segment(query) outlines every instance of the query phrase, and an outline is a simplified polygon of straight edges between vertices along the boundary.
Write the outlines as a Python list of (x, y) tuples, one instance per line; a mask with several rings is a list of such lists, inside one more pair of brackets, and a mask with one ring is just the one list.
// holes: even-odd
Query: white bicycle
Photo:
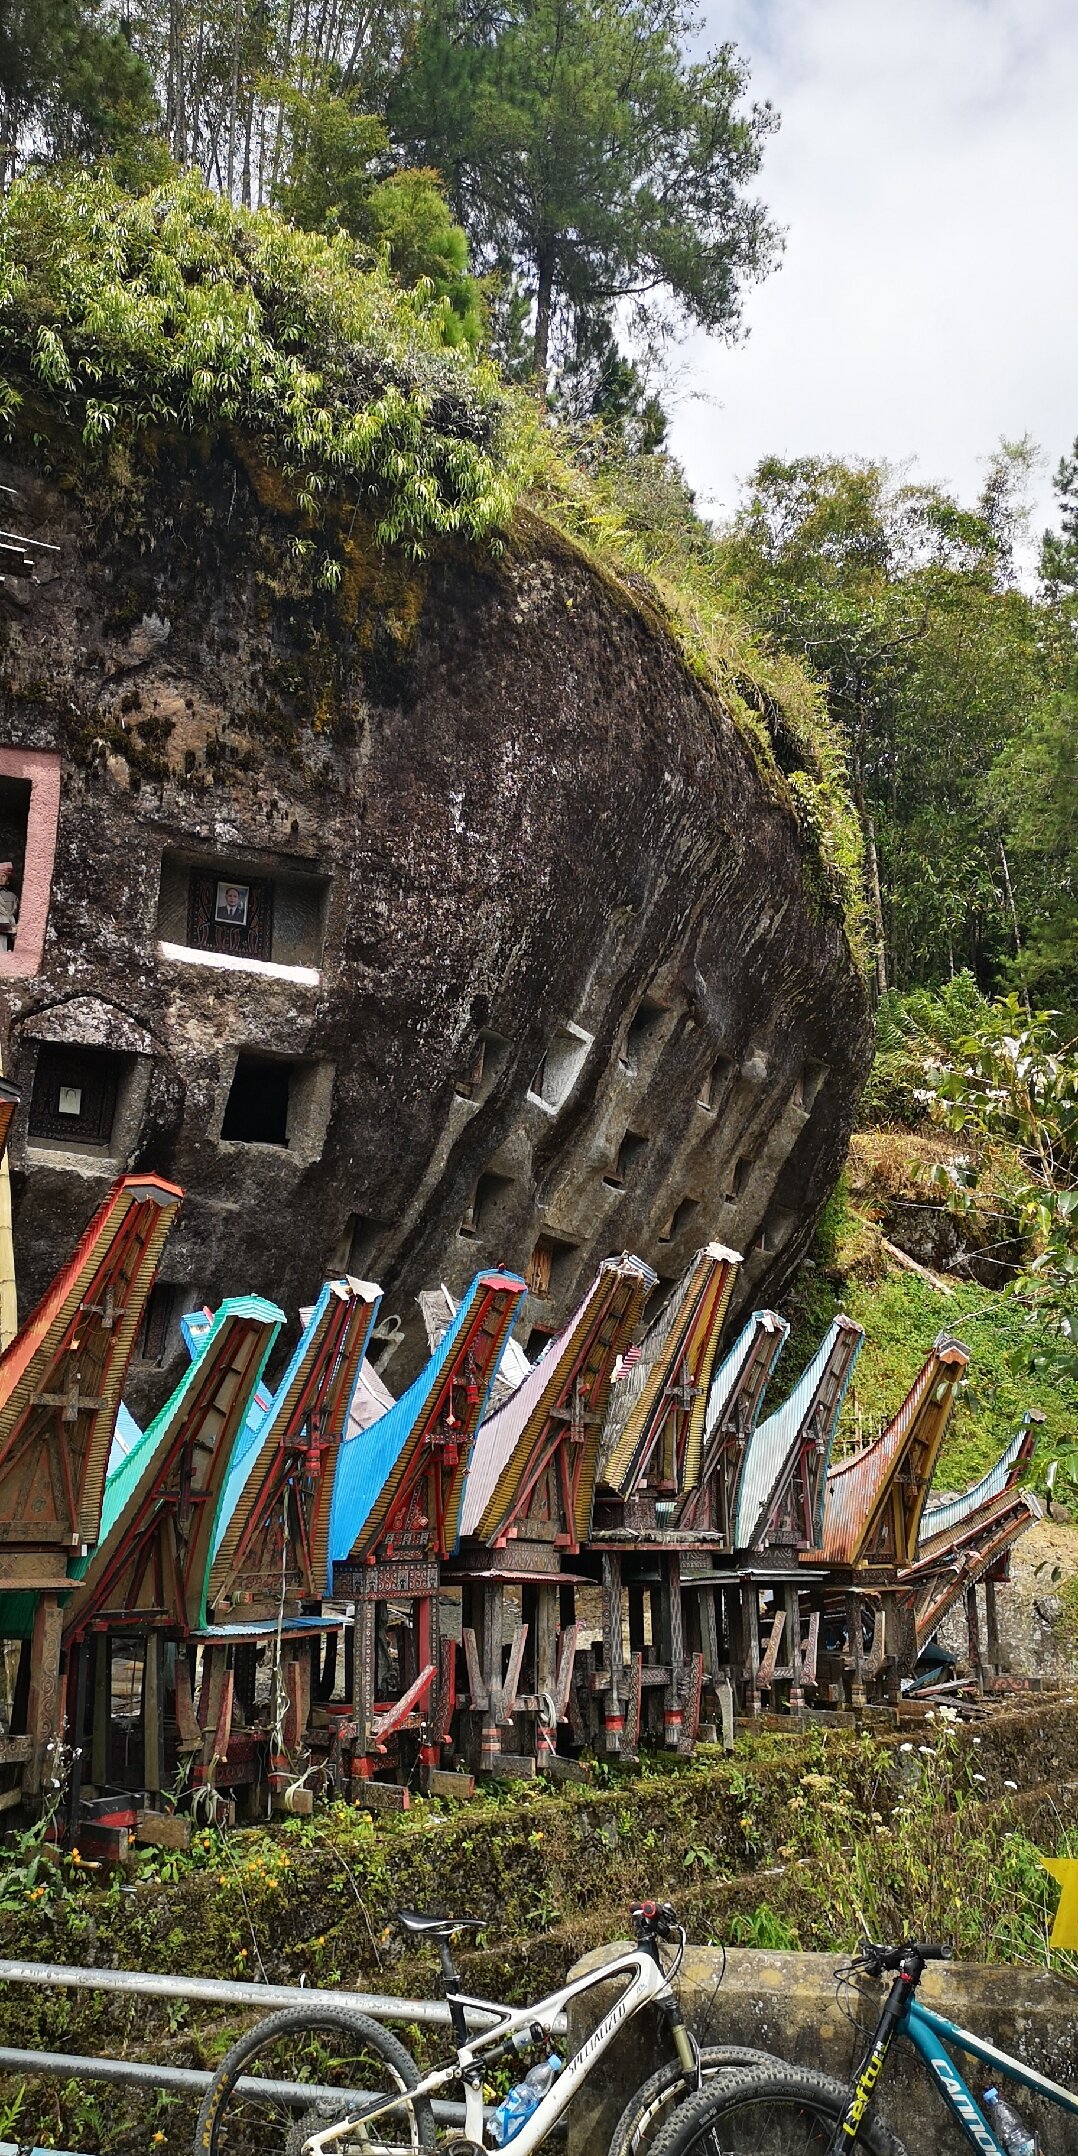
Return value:
[[(513, 2008), (463, 1993), (449, 1943), (456, 1932), (482, 1922), (402, 1911), (397, 1919), (408, 1937), (436, 1944), (455, 2043), (453, 2058), (425, 2074), (393, 2032), (344, 2002), (339, 2009), (293, 2007), (260, 2021), (225, 2055), (204, 2100), (196, 2133), (195, 2156), (427, 2156), (440, 2146), (451, 2156), (481, 2156), (491, 2145), (483, 2081), (508, 2061), (550, 2058), (568, 2005), (599, 1986), (621, 1985), (618, 1996), (512, 2138), (513, 2156), (532, 2156), (548, 2137), (621, 2028), (645, 2007), (656, 2008), (671, 2037), (672, 2056), (631, 2096), (611, 2141), (611, 2156), (642, 2156), (678, 2102), (715, 2074), (739, 2066), (775, 2067), (770, 2055), (738, 2047), (699, 2047), (685, 2026), (674, 1984), (686, 1946), (685, 1934), (669, 1904), (644, 1901), (632, 1909), (636, 1947), (528, 2007)], [(675, 1949), (668, 1969), (660, 1957), (663, 1944)]]

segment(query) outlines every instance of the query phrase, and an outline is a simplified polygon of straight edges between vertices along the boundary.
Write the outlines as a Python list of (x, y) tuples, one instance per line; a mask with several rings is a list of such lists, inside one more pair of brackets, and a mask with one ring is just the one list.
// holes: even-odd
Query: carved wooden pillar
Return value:
[(791, 1713), (801, 1713), (805, 1704), (801, 1651), (800, 1592), (796, 1584), (790, 1583), (783, 1589), (783, 1599), (787, 1621), (786, 1625), (790, 1672), (789, 1707)]
[(999, 1628), (996, 1583), (993, 1578), (987, 1577), (984, 1582), (987, 1658), (987, 1665), (991, 1674), (996, 1675), (1003, 1673), (1007, 1666), (1004, 1655)]
[(862, 1598), (856, 1590), (850, 1590), (845, 1597), (845, 1609), (847, 1636), (847, 1657), (849, 1669), (850, 1703), (852, 1710), (857, 1714), (862, 1713), (866, 1705), (862, 1621)]
[(982, 1654), (977, 1584), (967, 1586), (965, 1598), (969, 1658), (971, 1669), (979, 1691), (984, 1691), (984, 1666)]
[[(622, 1750), (624, 1726), (624, 1679), (622, 1613), (622, 1565), (620, 1552), (604, 1553), (602, 1564), (602, 1615), (604, 1674), (607, 1685), (603, 1698), (603, 1740), (606, 1753), (617, 1754)], [(640, 1615), (642, 1620), (642, 1597)]]
[(483, 1716), (480, 1749), (480, 1764), (485, 1771), (494, 1772), (502, 1746), (500, 1725), (503, 1696), (502, 1667), (504, 1589), (499, 1581), (485, 1580), (481, 1588), (480, 1652), (482, 1673), (487, 1691), (487, 1704)]
[(664, 1743), (667, 1749), (680, 1750), (683, 1719), (683, 1700), (682, 1689), (685, 1658), (681, 1582), (681, 1562), (679, 1553), (668, 1553), (662, 1561), (665, 1575), (665, 1592), (663, 1596), (665, 1619), (663, 1647), (663, 1659), (668, 1671), (668, 1680), (664, 1701)]
[(160, 1794), (164, 1777), (164, 1697), (162, 1677), (162, 1634), (154, 1628), (145, 1634), (142, 1695), (142, 1721), (144, 1754), (143, 1783), (146, 1793), (152, 1797)]
[(24, 1790), (32, 1803), (39, 1802), (47, 1784), (58, 1771), (57, 1754), (61, 1737), (61, 1713), (60, 1658), (62, 1625), (60, 1605), (56, 1593), (46, 1592), (41, 1594), (35, 1611), (31, 1644), (29, 1693), (27, 1711), (27, 1732), (31, 1740), (31, 1753), (24, 1780)]
[(352, 1699), (356, 1729), (353, 1760), (353, 1774), (363, 1778), (368, 1777), (372, 1770), (371, 1756), (375, 1707), (375, 1635), (377, 1604), (373, 1596), (358, 1596), (355, 1603), (353, 1630), (353, 1684)]

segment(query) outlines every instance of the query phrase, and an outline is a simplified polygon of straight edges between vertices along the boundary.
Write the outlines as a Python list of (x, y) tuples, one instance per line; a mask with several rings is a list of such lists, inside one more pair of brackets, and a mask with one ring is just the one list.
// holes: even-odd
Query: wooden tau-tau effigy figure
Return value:
[[(241, 1726), (231, 1753), (246, 1756), (257, 1780), (265, 1763), (272, 1807), (307, 1812), (314, 1800), (304, 1776), (330, 1751), (330, 1706), (337, 1673), (337, 1643), (344, 1619), (322, 1609), (329, 1568), (330, 1513), (337, 1464), (380, 1298), (378, 1286), (346, 1277), (325, 1283), (273, 1398), (251, 1413), (235, 1446), (219, 1505), (204, 1583), (197, 1639), (202, 1651), (202, 1767), (215, 1755), (223, 1765), (217, 1735), (227, 1711)], [(259, 1660), (265, 1681), (257, 1685)]]
[(586, 1719), (596, 1748), (633, 1757), (643, 1736), (684, 1752), (694, 1749), (699, 1723), (704, 1660), (695, 1604), (686, 1627), (682, 1593), (682, 1558), (699, 1544), (695, 1525), (683, 1530), (677, 1513), (688, 1491), (697, 1491), (703, 1466), (708, 1398), (719, 1339), (740, 1257), (721, 1245), (700, 1249), (640, 1344), (625, 1357), (613, 1388), (603, 1433), (590, 1550), (601, 1558), (602, 1600), (602, 1652), (584, 1673)]
[[(79, 1578), (64, 1615), (70, 1721), (96, 1793), (118, 1785), (156, 1799), (179, 1761), (189, 1763), (193, 1782), (228, 1780), (232, 1690), (218, 1687), (211, 1702), (206, 1695), (211, 1672), (204, 1670), (197, 1712), (194, 1701), (195, 1652), (189, 1643), (202, 1624), (206, 1576), (222, 1494), (233, 1454), (284, 1314), (257, 1296), (226, 1300), (207, 1327), (200, 1351), (159, 1414), (108, 1472), (98, 1545), (77, 1567)], [(141, 1657), (141, 1743), (128, 1741), (121, 1764), (113, 1736), (113, 1655), (121, 1642), (130, 1666)], [(165, 1745), (166, 1723), (175, 1736)]]
[(460, 1587), (462, 1647), (466, 1673), (458, 1706), (459, 1743), (467, 1765), (489, 1772), (535, 1775), (537, 1762), (556, 1772), (558, 1728), (569, 1722), (578, 1636), (574, 1590), (588, 1577), (579, 1560), (589, 1537), (599, 1446), (615, 1365), (631, 1340), (656, 1277), (641, 1260), (626, 1255), (604, 1261), (581, 1304), (511, 1395), (490, 1414), (479, 1430), (466, 1485), (459, 1548), (444, 1576)]
[(351, 1711), (337, 1734), (345, 1779), (365, 1803), (396, 1807), (406, 1804), (410, 1777), (430, 1788), (451, 1735), (456, 1701), (456, 1644), (440, 1632), (440, 1570), (457, 1545), (465, 1480), (475, 1436), (526, 1284), (517, 1276), (496, 1270), (477, 1275), (422, 1372), (398, 1402), (341, 1448), (331, 1515), (330, 1558), (333, 1596), (355, 1602), (348, 1666)]
[[(996, 1586), (1009, 1578), (1014, 1543), (1043, 1516), (1034, 1493), (1017, 1487), (1033, 1461), (1038, 1427), (1045, 1419), (1039, 1410), (1028, 1410), (1019, 1429), (994, 1465), (978, 1483), (956, 1497), (924, 1509), (914, 1560), (900, 1575), (900, 1584), (912, 1595), (916, 1651), (923, 1651), (955, 1604), (965, 1599), (970, 1664), (979, 1681), (1004, 1672), (1007, 1664), (999, 1633)], [(977, 1588), (983, 1588), (987, 1639), (982, 1640)]]
[[(917, 1654), (911, 1596), (900, 1584), (900, 1571), (914, 1560), (922, 1514), (960, 1381), (969, 1361), (967, 1349), (941, 1333), (897, 1413), (873, 1441), (852, 1451), (830, 1467), (826, 1481), (820, 1551), (829, 1575), (821, 1606), (825, 1614), (824, 1653), (819, 1674), (822, 1691), (831, 1704), (864, 1708), (868, 1685), (878, 1682), (887, 1701), (898, 1703), (901, 1677), (911, 1673)], [(842, 1657), (836, 1673), (836, 1647)]]
[(734, 1559), (741, 1605), (739, 1632), (742, 1660), (738, 1675), (742, 1706), (751, 1715), (761, 1712), (761, 1695), (768, 1694), (772, 1709), (783, 1696), (789, 1712), (800, 1712), (815, 1681), (820, 1612), (804, 1609), (807, 1567), (801, 1561), (819, 1550), (825, 1499), (825, 1483), (834, 1431), (863, 1336), (862, 1329), (842, 1313), (834, 1319), (820, 1347), (783, 1405), (755, 1427), (744, 1451), (735, 1502)]
[(0, 1359), (0, 1637), (23, 1642), (0, 1759), (13, 1773), (6, 1795), (40, 1801), (50, 1757), (61, 1737), (61, 1633), (64, 1607), (78, 1563), (98, 1540), (109, 1454), (127, 1368), (164, 1242), (183, 1196), (176, 1187), (151, 1176), (129, 1176), (120, 1181), (95, 1215), (75, 1251)]

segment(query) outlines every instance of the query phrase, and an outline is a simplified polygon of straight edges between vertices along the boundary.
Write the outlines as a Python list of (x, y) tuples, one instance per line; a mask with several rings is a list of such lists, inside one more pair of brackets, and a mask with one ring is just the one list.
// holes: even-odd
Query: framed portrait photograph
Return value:
[(215, 924), (243, 929), (247, 926), (250, 895), (250, 885), (218, 880), (216, 884), (215, 911)]

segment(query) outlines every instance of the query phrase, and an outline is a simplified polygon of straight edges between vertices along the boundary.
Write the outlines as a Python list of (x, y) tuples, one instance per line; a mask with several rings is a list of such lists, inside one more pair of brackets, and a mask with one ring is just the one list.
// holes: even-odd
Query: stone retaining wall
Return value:
[[(733, 1948), (689, 1948), (681, 1971), (680, 1988), (685, 2017), (700, 2043), (751, 2045), (847, 2080), (867, 2039), (847, 2019), (834, 1982), (843, 1957)], [(1078, 2087), (1078, 1986), (1061, 1976), (1030, 1968), (956, 1964), (929, 1967), (920, 1986), (924, 2002), (1069, 2087)], [(612, 2131), (630, 2093), (668, 2054), (668, 2043), (657, 2014), (634, 2018), (603, 2057), (569, 2113), (569, 2156), (606, 2156)], [(950, 2121), (911, 2046), (899, 2043), (886, 2067), (877, 2110), (904, 2142), (910, 2156), (957, 2156), (969, 2146)], [(1039, 2131), (1042, 2156), (1078, 2156), (1078, 2121), (1015, 2090), (1015, 2102), (1030, 2125)], [(603, 1986), (578, 2003), (570, 2015), (569, 2050), (575, 2051), (612, 2001), (614, 1991)], [(849, 2000), (850, 2008), (871, 2029), (884, 1991), (873, 1985)], [(958, 2054), (956, 2062), (977, 2091), (988, 2081), (987, 2071)], [(571, 1974), (580, 1975), (625, 1949), (609, 1947), (580, 1961)]]

